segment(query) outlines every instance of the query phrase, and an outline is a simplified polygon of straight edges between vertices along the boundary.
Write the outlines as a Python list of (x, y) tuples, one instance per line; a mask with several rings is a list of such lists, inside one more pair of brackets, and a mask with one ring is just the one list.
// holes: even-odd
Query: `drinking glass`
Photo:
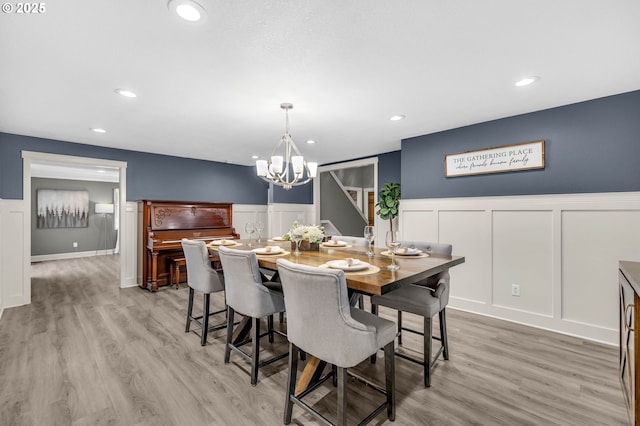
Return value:
[(366, 253), (368, 257), (373, 257), (374, 253), (372, 249), (372, 244), (375, 238), (375, 230), (374, 226), (365, 226), (364, 231), (364, 237), (368, 242), (368, 249), (367, 253)]
[(302, 240), (302, 235), (294, 233), (294, 229), (291, 229), (290, 232), (291, 237), (291, 241), (295, 242), (296, 246), (296, 249), (294, 253), (295, 257), (300, 255), (299, 247)]
[(385, 243), (391, 255), (391, 264), (386, 269), (394, 271), (399, 269), (399, 266), (395, 262), (395, 253), (396, 249), (400, 246), (400, 242), (399, 235), (398, 231), (387, 231), (385, 241)]
[(249, 222), (245, 224), (245, 232), (248, 234), (249, 238), (249, 247), (252, 247), (252, 236), (255, 231), (255, 226), (253, 222)]
[(261, 233), (262, 233), (264, 229), (264, 225), (263, 222), (259, 221), (258, 220), (255, 224), (255, 229), (257, 233), (257, 242), (260, 243), (261, 243)]

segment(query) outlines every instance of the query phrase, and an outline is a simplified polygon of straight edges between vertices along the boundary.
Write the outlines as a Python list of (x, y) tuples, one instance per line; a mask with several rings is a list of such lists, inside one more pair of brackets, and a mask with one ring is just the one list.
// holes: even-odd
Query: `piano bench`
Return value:
[[(182, 256), (171, 256), (167, 258), (169, 265), (169, 285), (172, 285), (175, 281), (176, 289), (179, 289), (180, 282), (180, 277), (181, 269), (186, 271), (186, 258)], [(221, 266), (219, 258), (217, 255), (208, 255), (214, 269), (221, 269)]]

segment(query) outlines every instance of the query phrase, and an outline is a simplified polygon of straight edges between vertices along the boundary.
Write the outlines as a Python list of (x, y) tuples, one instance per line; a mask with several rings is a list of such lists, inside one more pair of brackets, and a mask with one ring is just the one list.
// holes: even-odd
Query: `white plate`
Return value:
[(279, 247), (271, 246), (271, 251), (266, 252), (266, 248), (256, 248), (251, 251), (255, 252), (256, 254), (265, 255), (272, 255), (281, 254), (285, 251), (283, 249)]
[[(422, 250), (414, 248), (408, 248), (403, 248), (397, 249), (397, 250), (395, 254), (401, 256), (414, 256), (419, 254), (422, 253)], [(407, 250), (403, 253), (402, 250)]]
[(282, 237), (278, 236), (279, 237), (274, 237), (270, 239), (273, 241), (284, 241), (286, 240)]
[(366, 262), (361, 261), (354, 258), (353, 264), (349, 267), (347, 260), (333, 260), (326, 263), (328, 267), (335, 269), (341, 269), (345, 271), (358, 271), (367, 269), (370, 265)]
[[(347, 246), (347, 243), (344, 241), (335, 240), (331, 240), (324, 243), (323, 244), (324, 247), (343, 247)], [(332, 243), (332, 241), (335, 241), (335, 243)]]
[(232, 240), (215, 240), (211, 242), (210, 245), (217, 246), (221, 246), (219, 245), (226, 246), (236, 245), (236, 242)]

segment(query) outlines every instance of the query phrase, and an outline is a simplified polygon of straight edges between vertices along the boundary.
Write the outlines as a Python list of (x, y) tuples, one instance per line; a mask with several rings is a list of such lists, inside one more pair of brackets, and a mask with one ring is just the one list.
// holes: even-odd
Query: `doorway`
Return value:
[[(52, 154), (37, 152), (23, 151), (23, 198), (25, 205), (25, 209), (30, 215), (34, 208), (32, 200), (32, 179), (34, 172), (47, 167), (62, 174), (57, 177), (75, 175), (77, 180), (78, 173), (87, 173), (104, 174), (113, 173), (117, 178), (117, 191), (114, 191), (115, 196), (113, 200), (114, 210), (114, 217), (123, 218), (124, 208), (126, 200), (126, 162), (92, 158)], [(128, 256), (134, 256), (126, 245), (121, 245), (120, 249), (119, 265), (120, 287), (125, 287), (125, 261)], [(27, 254), (25, 261), (28, 267), (31, 262), (32, 246), (31, 248), (32, 234), (31, 229), (32, 225), (31, 220), (25, 221), (24, 236)], [(29, 272), (25, 278), (25, 303), (31, 303), (31, 294), (30, 290), (31, 282), (31, 276)], [(126, 235), (129, 224), (124, 220), (119, 220), (118, 227), (118, 235)], [(30, 271), (30, 266), (25, 270)]]
[(345, 235), (362, 237), (364, 226), (369, 225), (374, 226), (377, 218), (373, 209), (377, 192), (378, 169), (377, 164), (379, 160), (375, 157), (319, 167), (318, 172), (320, 178), (314, 179), (314, 206), (318, 220), (326, 229), (338, 235)]

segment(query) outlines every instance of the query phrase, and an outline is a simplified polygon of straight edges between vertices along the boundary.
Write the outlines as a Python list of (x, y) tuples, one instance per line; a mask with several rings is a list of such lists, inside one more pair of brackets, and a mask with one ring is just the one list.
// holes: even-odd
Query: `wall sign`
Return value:
[(452, 177), (470, 175), (540, 169), (544, 169), (544, 140), (540, 140), (531, 142), (516, 144), (446, 155), (444, 159), (444, 169), (445, 177)]

